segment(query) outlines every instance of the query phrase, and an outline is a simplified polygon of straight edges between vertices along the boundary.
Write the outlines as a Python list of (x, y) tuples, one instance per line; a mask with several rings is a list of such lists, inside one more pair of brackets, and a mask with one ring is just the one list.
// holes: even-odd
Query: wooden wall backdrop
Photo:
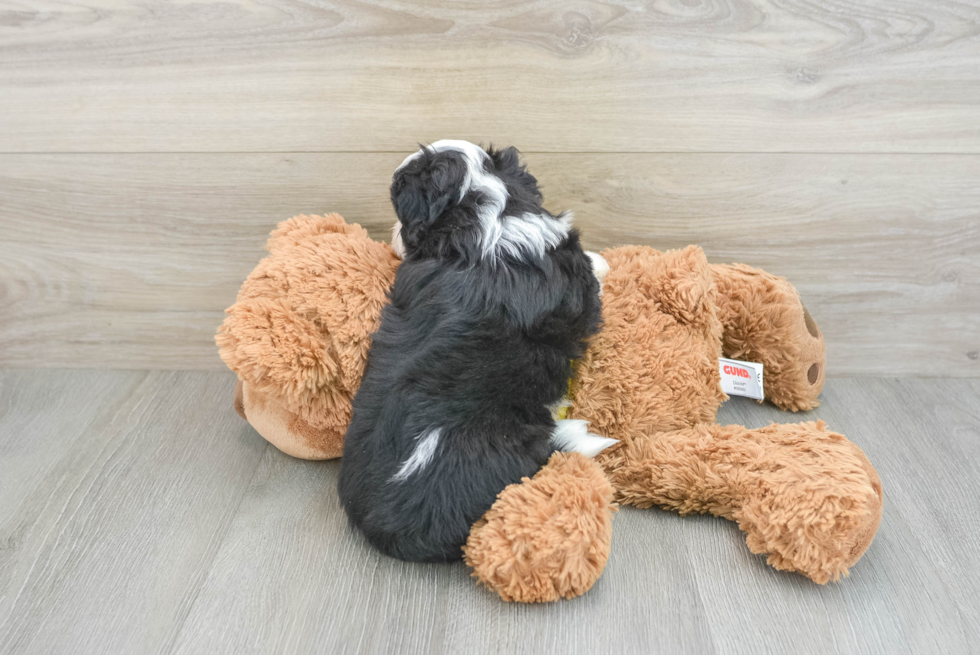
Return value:
[(713, 261), (744, 261), (790, 277), (828, 337), (830, 375), (980, 376), (980, 1), (862, 0), (568, 0), (447, 2), (300, 0), (87, 0), (84, 4), (37, 0), (0, 0), (0, 367), (221, 368), (211, 337), (242, 280), (261, 256), (265, 236), (276, 222), (294, 214), (339, 211), (383, 239), (393, 218), (386, 194), (392, 169), (417, 143), (447, 137), (517, 145), (543, 183), (551, 209), (574, 209), (590, 248), (638, 242), (666, 249), (699, 242)]

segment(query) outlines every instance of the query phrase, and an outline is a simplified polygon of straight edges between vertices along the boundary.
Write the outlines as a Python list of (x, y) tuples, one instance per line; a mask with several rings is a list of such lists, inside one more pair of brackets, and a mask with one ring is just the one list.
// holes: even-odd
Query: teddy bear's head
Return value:
[(281, 223), (266, 243), (269, 254), (245, 280), (216, 337), (221, 359), (240, 377), (235, 406), (264, 437), (288, 454), (309, 459), (329, 459), (341, 455), (344, 434), (351, 415), (351, 402), (360, 382), (371, 340), (400, 260), (389, 245), (372, 240), (361, 226), (346, 224), (338, 214), (326, 216), (298, 216)]

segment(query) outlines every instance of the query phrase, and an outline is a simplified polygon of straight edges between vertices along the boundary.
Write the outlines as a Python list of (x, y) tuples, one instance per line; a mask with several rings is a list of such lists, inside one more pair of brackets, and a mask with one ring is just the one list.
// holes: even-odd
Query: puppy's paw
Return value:
[(618, 440), (607, 438), (588, 432), (586, 421), (577, 419), (564, 419), (556, 421), (556, 427), (550, 439), (552, 445), (556, 450), (564, 452), (577, 452), (591, 458), (603, 450), (617, 443)]
[(602, 293), (602, 288), (606, 278), (610, 270), (610, 267), (606, 259), (600, 254), (590, 251), (585, 251), (585, 253), (590, 259), (592, 261), (593, 271), (600, 285), (600, 296)]

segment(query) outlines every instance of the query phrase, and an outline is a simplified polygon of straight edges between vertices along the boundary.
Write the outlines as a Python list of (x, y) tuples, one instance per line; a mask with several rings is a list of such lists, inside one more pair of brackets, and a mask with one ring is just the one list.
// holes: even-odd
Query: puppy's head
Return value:
[(517, 149), (486, 150), (466, 141), (443, 140), (423, 148), (406, 158), (394, 173), (391, 189), (391, 199), (399, 220), (393, 231), (393, 245), (402, 257), (459, 259), (467, 262), (486, 261), (494, 262), (503, 257), (526, 259), (543, 256), (546, 250), (557, 245), (567, 236), (571, 215), (553, 216), (541, 206), (542, 198), (536, 180), (522, 164)]

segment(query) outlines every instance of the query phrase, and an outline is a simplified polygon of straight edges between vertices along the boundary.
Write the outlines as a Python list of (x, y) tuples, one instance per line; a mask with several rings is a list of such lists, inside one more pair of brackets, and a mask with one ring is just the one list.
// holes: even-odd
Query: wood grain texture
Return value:
[(980, 152), (980, 8), (975, 1), (847, 0), (718, 0), (475, 2), (233, 0), (166, 3), (153, 0), (92, 0), (82, 5), (41, 0), (7, 0), (0, 5), (0, 152), (405, 151), (416, 142), (446, 137), (505, 142), (536, 151), (637, 151)]
[[(411, 564), (384, 557), (351, 531), (335, 493), (340, 462), (299, 462), (270, 449), (208, 578), (178, 640), (175, 653), (327, 652), (332, 653), (596, 653), (608, 649), (612, 625), (629, 626), (614, 642), (628, 652), (648, 652), (655, 645), (667, 652), (713, 652), (707, 620), (695, 588), (691, 565), (670, 526), (671, 520), (618, 522), (613, 544), (614, 560), (595, 589), (573, 602), (538, 606), (505, 605), (489, 593), (478, 588), (463, 565)], [(643, 599), (633, 608), (624, 606), (627, 598)]]
[(229, 373), (155, 373), (108, 371), (5, 371), (0, 380), (0, 653), (281, 653), (644, 653), (970, 653), (980, 638), (980, 535), (974, 518), (979, 487), (972, 466), (980, 456), (980, 381), (970, 380), (829, 379), (820, 410), (795, 416), (737, 397), (723, 406), (718, 420), (758, 427), (773, 421), (824, 419), (863, 448), (881, 475), (885, 491), (884, 517), (874, 543), (846, 580), (822, 588), (797, 575), (776, 572), (748, 551), (736, 526), (725, 520), (623, 508), (614, 519), (613, 549), (606, 571), (593, 589), (577, 600), (537, 606), (506, 604), (476, 585), (462, 565), (414, 565), (382, 557), (349, 529), (335, 493), (339, 462), (303, 462), (275, 451), (230, 411), (234, 377)]
[[(689, 540), (690, 551), (699, 561), (697, 580), (707, 610), (717, 621), (720, 650), (727, 652), (794, 652), (797, 648), (788, 634), (770, 637), (767, 649), (754, 648), (740, 637), (745, 625), (804, 625), (807, 652), (886, 653), (973, 652), (980, 637), (980, 604), (975, 597), (980, 578), (972, 563), (980, 552), (980, 529), (967, 517), (975, 514), (975, 495), (980, 488), (969, 463), (980, 456), (980, 412), (975, 409), (980, 386), (976, 380), (885, 380), (836, 379), (827, 382), (820, 409), (794, 416), (744, 398), (733, 398), (722, 407), (718, 421), (761, 427), (773, 422), (822, 419), (861, 446), (881, 476), (884, 492), (884, 512), (881, 527), (869, 550), (843, 583), (816, 588), (799, 578), (788, 580), (742, 547), (738, 540), (724, 541), (711, 536), (719, 528), (708, 521)], [(736, 526), (726, 528), (737, 535)]]
[[(827, 335), (829, 375), (979, 376), (980, 364), (980, 155), (570, 154), (527, 154), (530, 169), (540, 178), (551, 210), (572, 209), (590, 249), (634, 243), (665, 249), (700, 243), (712, 261), (742, 261), (790, 278)], [(375, 238), (387, 239), (394, 217), (386, 194), (390, 175), (404, 154), (0, 155), (0, 367), (221, 368), (212, 336), (243, 279), (261, 258), (266, 235), (277, 222), (294, 214), (335, 211), (366, 226)]]
[(51, 372), (5, 372), (0, 375), (0, 592), (0, 653), (168, 653), (266, 446), (236, 415), (228, 402), (227, 378), (201, 373), (120, 373)]

